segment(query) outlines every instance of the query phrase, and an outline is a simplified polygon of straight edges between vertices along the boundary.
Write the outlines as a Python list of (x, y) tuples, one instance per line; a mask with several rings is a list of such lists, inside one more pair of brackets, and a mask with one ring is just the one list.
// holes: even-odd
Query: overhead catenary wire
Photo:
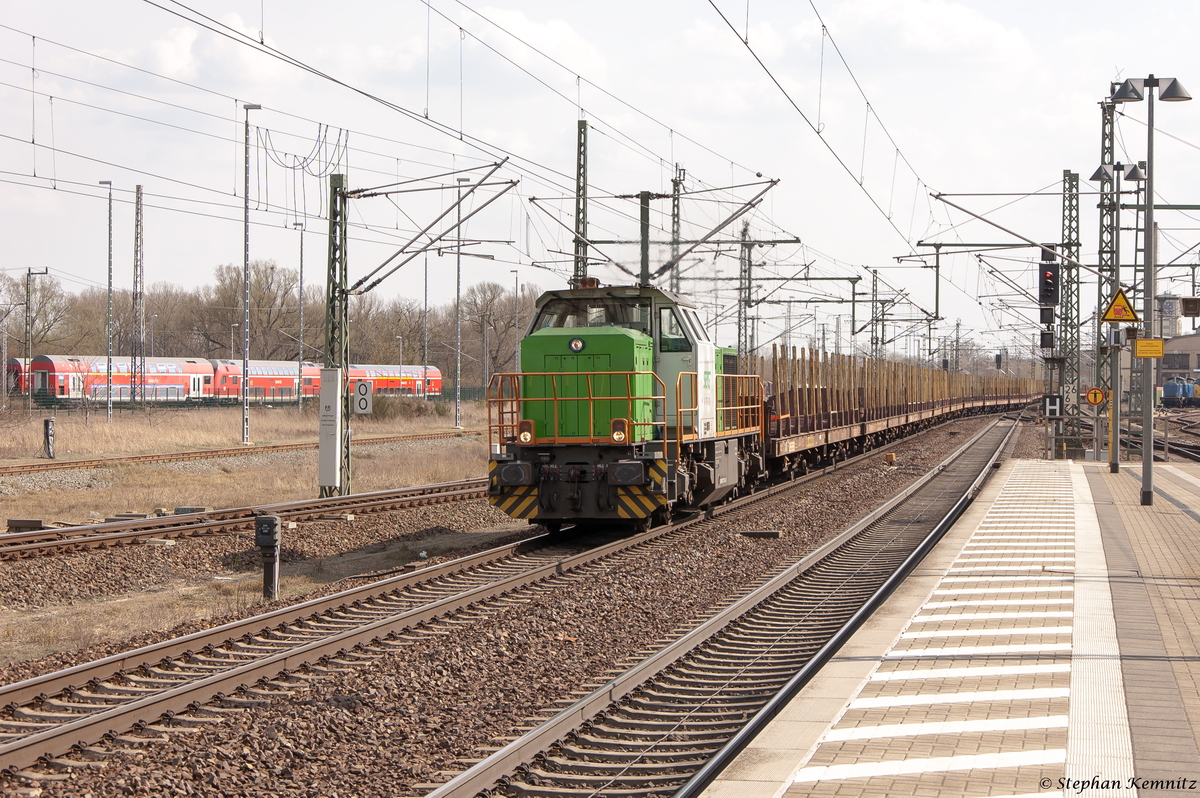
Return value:
[[(860, 180), (855, 177), (853, 171), (821, 133), (782, 84), (749, 43), (743, 40), (743, 45), (762, 70), (783, 96), (788, 103), (811, 129), (846, 174), (853, 180), (886, 222), (915, 254), (911, 241), (895, 224), (889, 215)], [(737, 35), (736, 29), (713, 0), (708, 0), (709, 4), (727, 26)], [(916, 179), (919, 185), (927, 185), (917, 175)]]
[[(164, 76), (160, 76), (150, 71), (134, 67), (129, 67), (126, 65), (112, 59), (105, 58), (101, 56), (94, 56), (96, 57), (103, 58), (103, 60), (128, 68), (138, 69), (137, 70), (146, 74), (154, 75), (155, 77), (159, 77), (166, 80), (170, 80), (181, 85), (185, 85), (189, 87), (197, 90), (206, 92), (212, 94), (222, 96), (227, 96), (225, 95), (220, 95), (220, 93), (213, 92), (195, 84), (189, 83), (185, 81), (180, 81), (177, 79), (172, 78), (168, 78)], [(68, 49), (75, 52), (85, 53), (87, 51), (81, 51), (76, 48), (72, 48), (68, 45), (59, 44), (58, 46), (66, 47)], [(381, 137), (376, 136), (372, 136), (372, 138), (388, 141), (395, 141)], [(215, 115), (209, 115), (215, 118), (224, 119), (222, 120), (228, 119), (228, 117)], [(10, 30), (15, 31), (13, 32), (24, 33), (8, 26), (3, 26)], [(643, 151), (652, 156), (652, 154), (642, 146)], [(286, 164), (286, 160), (282, 164), (290, 169), (290, 165)], [(127, 92), (123, 92), (132, 96), (140, 96)], [(322, 206), (324, 202), (324, 198), (322, 194), (321, 200)], [(304, 202), (307, 203), (307, 198), (305, 195)], [(295, 115), (288, 115), (297, 118), (303, 118), (301, 117), (295, 117)], [(161, 8), (158, 4), (151, 4)], [(175, 107), (185, 108), (185, 106), (177, 106)], [(536, 166), (543, 166), (534, 162)], [(153, 100), (153, 98), (143, 98), (145, 99), (149, 99)], [(609, 93), (607, 93), (611, 96), (616, 96)], [(626, 135), (625, 139), (630, 140)], [(112, 89), (115, 91), (122, 91), (120, 90)], [(405, 142), (400, 142), (403, 144), (408, 144)], [(422, 148), (428, 150), (432, 148)], [(195, 110), (193, 109), (186, 109), (189, 110)], [(203, 112), (196, 112), (199, 113), (205, 113)], [(107, 86), (102, 88), (108, 88)], [(319, 125), (322, 123), (316, 123)], [(611, 211), (612, 209), (606, 209)], [(94, 85), (99, 85), (97, 84), (91, 84)], [(92, 55), (91, 53), (87, 55)], [(228, 136), (224, 138), (229, 138)], [(179, 5), (183, 4), (176, 4)]]

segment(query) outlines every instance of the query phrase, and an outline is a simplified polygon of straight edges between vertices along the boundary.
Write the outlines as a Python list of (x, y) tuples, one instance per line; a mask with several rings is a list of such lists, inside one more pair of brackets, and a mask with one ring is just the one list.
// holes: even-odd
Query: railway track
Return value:
[(220, 510), (51, 529), (0, 534), (0, 561), (61, 554), (136, 543), (151, 539), (166, 539), (253, 531), (254, 517), (265, 514), (278, 515), (285, 520), (302, 521), (342, 518), (349, 514), (380, 512), (486, 497), (487, 479), (474, 479), (462, 481), (337, 497)]
[(814, 553), (770, 579), (676, 641), (647, 656), (623, 674), (567, 706), (533, 730), (432, 791), (426, 798), (460, 798), (477, 794), (546, 798), (583, 795), (698, 796), (714, 775), (806, 683), (921, 559), (966, 507), (1010, 437), (1015, 425), (986, 429), (926, 479)]
[[(294, 451), (316, 450), (318, 446), (317, 442), (247, 446), (208, 450), (67, 461), (58, 461), (7, 466), (0, 466), (0, 477), (62, 470), (102, 468), (128, 464), (144, 464), (233, 457)], [(380, 436), (353, 440), (353, 446), (374, 445), (401, 442), (477, 436), (482, 433), (456, 431), (423, 434)]]
[[(0, 768), (10, 772), (54, 762), (72, 749), (84, 756), (102, 757), (110, 750), (145, 744), (146, 739), (183, 728), (206, 725), (234, 711), (260, 705), (314, 679), (360, 665), (430, 634), (444, 634), (461, 614), (473, 618), (537, 597), (552, 580), (573, 580), (593, 569), (607, 570), (619, 559), (645, 556), (711, 520), (696, 518), (616, 541), (595, 538), (573, 541), (541, 537), (357, 588), (331, 596), (0, 688)], [(764, 490), (718, 509), (721, 514), (790, 490), (833, 468)], [(95, 745), (102, 736), (109, 742)]]

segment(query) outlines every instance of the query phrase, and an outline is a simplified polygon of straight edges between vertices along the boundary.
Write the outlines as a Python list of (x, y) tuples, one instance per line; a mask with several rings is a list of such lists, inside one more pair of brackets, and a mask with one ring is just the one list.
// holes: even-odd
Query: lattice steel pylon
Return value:
[(335, 495), (349, 495), (351, 491), (351, 477), (349, 449), (349, 422), (352, 398), (344, 383), (349, 363), (348, 292), (346, 251), (347, 243), (347, 213), (348, 201), (345, 190), (345, 174), (330, 174), (329, 244), (327, 282), (327, 309), (324, 364), (326, 368), (341, 368), (343, 380), (340, 391), (342, 410), (342, 422), (340, 448), (340, 478), (338, 487), (322, 486), (319, 493), (322, 498)]
[(671, 221), (672, 225), (671, 256), (673, 264), (669, 274), (669, 290), (676, 293), (681, 292), (680, 277), (679, 249), (681, 238), (681, 196), (682, 188), (685, 177), (685, 170), (676, 163), (676, 173), (672, 180), (672, 214)]
[(145, 350), (145, 323), (143, 211), (142, 186), (137, 184), (135, 191), (135, 212), (134, 265), (132, 306), (134, 331), (132, 346), (130, 392), (132, 405), (145, 400), (146, 373)]
[(1064, 442), (1067, 452), (1083, 450), (1080, 398), (1081, 391), (1080, 304), (1080, 269), (1076, 264), (1080, 255), (1079, 175), (1066, 169), (1063, 174), (1063, 217), (1060, 253), (1064, 256), (1061, 265), (1061, 292), (1059, 338), (1059, 350), (1062, 361), (1061, 387), (1064, 400), (1065, 419), (1064, 424)]
[(587, 274), (587, 136), (588, 127), (585, 119), (578, 121), (577, 134), (577, 174), (575, 204), (574, 235), (574, 270), (571, 287), (578, 288)]
[(737, 311), (737, 338), (738, 356), (742, 366), (738, 373), (750, 373), (748, 370), (750, 341), (748, 312), (752, 301), (752, 250), (754, 243), (749, 238), (749, 223), (744, 221), (741, 233), (741, 242), (739, 250), (739, 269)]
[[(1098, 269), (1100, 277), (1097, 282), (1097, 306), (1094, 325), (1095, 355), (1094, 384), (1107, 392), (1113, 388), (1110, 358), (1100, 356), (1100, 348), (1106, 345), (1104, 331), (1105, 324), (1100, 320), (1108, 300), (1120, 288), (1117, 226), (1118, 220), (1117, 205), (1119, 198), (1115, 196), (1115, 180), (1112, 172), (1106, 173), (1102, 170), (1100, 179)], [(1106, 100), (1100, 103), (1102, 115), (1101, 165), (1111, 168), (1115, 165), (1115, 138), (1114, 131), (1115, 103)]]

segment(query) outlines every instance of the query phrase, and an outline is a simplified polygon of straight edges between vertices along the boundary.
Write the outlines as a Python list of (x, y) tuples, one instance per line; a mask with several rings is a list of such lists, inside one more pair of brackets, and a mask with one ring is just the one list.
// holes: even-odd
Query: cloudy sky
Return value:
[[(1114, 80), (1157, 74), (1200, 91), (1200, 59), (1192, 42), (1200, 7), (1181, 2), (869, 0), (786, 2), (742, 0), (575, 3), (529, 1), (482, 5), (444, 0), (364, 0), (336, 5), (298, 0), (43, 0), (0, 3), (0, 204), (7, 274), (46, 268), (70, 290), (106, 284), (107, 195), (97, 182), (113, 181), (116, 285), (131, 286), (134, 186), (144, 187), (146, 280), (192, 286), (210, 282), (215, 264), (242, 262), (243, 103), (252, 103), (250, 160), (251, 257), (296, 266), (303, 226), (307, 282), (324, 279), (328, 174), (345, 173), (351, 189), (404, 182), (405, 193), (354, 200), (351, 207), (351, 280), (369, 273), (428, 225), (443, 232), (459, 176), (479, 179), (488, 164), (509, 158), (463, 213), (483, 205), (510, 180), (518, 184), (468, 221), (469, 252), (492, 258), (463, 258), (464, 279), (561, 287), (569, 275), (577, 119), (589, 122), (590, 238), (617, 241), (637, 238), (636, 191), (670, 192), (676, 165), (684, 170), (683, 236), (696, 239), (772, 180), (780, 181), (746, 218), (752, 238), (780, 242), (755, 248), (756, 273), (766, 276), (861, 277), (857, 290), (870, 292), (870, 269), (877, 269), (883, 296), (905, 295), (888, 336), (934, 311), (934, 275), (911, 256), (930, 253), (919, 241), (1007, 243), (1015, 239), (932, 198), (936, 193), (1036, 241), (1060, 239), (1062, 171), (1089, 177), (1099, 163), (1100, 101)], [(940, 335), (958, 322), (984, 346), (1018, 345), (1030, 304), (991, 269), (1031, 290), (1033, 251), (943, 256)], [(1191, 188), (1200, 182), (1200, 102), (1156, 105), (1157, 202), (1194, 205)], [(850, 307), (848, 297), (848, 281), (764, 282), (763, 297), (793, 301), (794, 344), (850, 327)], [(729, 312), (736, 270), (736, 248), (718, 244), (687, 257), (685, 289), (699, 296), (710, 318)], [(1200, 212), (1161, 212), (1161, 262), (1196, 263)], [(1146, 158), (1146, 103), (1124, 105), (1118, 127), (1118, 161)], [(639, 259), (635, 245), (603, 244), (592, 271), (608, 283), (625, 282)], [(423, 256), (379, 284), (379, 293), (421, 298)], [(429, 256), (431, 302), (454, 297), (454, 257)], [(1097, 237), (1094, 194), (1081, 197), (1084, 262), (1094, 261)], [(780, 334), (788, 305), (766, 303), (758, 308), (763, 342)], [(655, 199), (653, 240), (670, 237), (670, 199)], [(1084, 313), (1091, 313), (1095, 289), (1084, 287)], [(650, 260), (661, 264), (670, 248), (655, 245)]]

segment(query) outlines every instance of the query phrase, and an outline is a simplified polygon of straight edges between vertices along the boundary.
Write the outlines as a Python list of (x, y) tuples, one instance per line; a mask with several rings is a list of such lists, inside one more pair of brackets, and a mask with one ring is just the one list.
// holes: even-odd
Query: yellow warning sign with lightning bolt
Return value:
[(1102, 316), (1102, 322), (1121, 323), (1136, 323), (1140, 320), (1123, 290), (1119, 288), (1111, 298)]

